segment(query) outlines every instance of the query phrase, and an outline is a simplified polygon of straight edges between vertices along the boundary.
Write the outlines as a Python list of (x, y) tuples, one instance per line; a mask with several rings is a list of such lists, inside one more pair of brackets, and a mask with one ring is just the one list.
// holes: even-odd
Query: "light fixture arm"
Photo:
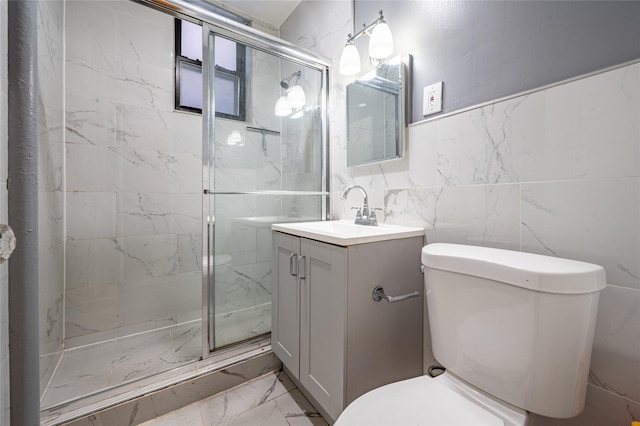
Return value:
[(373, 22), (368, 26), (364, 22), (362, 29), (354, 35), (348, 34), (347, 44), (353, 43), (357, 39), (364, 35), (369, 35), (371, 30), (378, 24), (385, 22), (382, 9), (379, 12), (379, 17)]

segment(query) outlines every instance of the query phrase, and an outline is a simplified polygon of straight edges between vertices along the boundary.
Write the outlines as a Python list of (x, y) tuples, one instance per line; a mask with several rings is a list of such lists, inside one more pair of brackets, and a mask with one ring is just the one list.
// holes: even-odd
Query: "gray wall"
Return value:
[[(414, 57), (413, 104), (412, 122), (422, 120), (422, 92), (424, 86), (439, 81), (444, 81), (444, 113), (449, 112), (549, 84), (635, 59), (640, 57), (640, 1), (399, 1), (387, 0), (383, 1), (357, 1), (355, 10), (357, 29), (364, 23), (372, 23), (381, 8), (394, 36), (396, 52), (411, 53)], [(356, 42), (365, 65), (368, 39), (364, 37)]]

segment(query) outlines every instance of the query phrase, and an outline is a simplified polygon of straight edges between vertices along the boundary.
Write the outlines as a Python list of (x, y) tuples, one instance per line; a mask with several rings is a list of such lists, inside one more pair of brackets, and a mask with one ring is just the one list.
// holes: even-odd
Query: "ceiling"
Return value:
[(260, 20), (270, 24), (278, 29), (282, 24), (299, 4), (302, 0), (224, 0), (220, 3), (231, 5), (230, 6)]

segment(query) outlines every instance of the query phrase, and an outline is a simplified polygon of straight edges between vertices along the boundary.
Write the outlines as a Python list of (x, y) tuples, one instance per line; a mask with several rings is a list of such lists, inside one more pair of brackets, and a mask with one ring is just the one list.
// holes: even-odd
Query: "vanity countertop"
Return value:
[(377, 226), (356, 225), (350, 220), (335, 220), (329, 221), (301, 222), (273, 224), (272, 230), (340, 246), (348, 246), (367, 243), (411, 237), (418, 236), (424, 236), (424, 228), (381, 224)]

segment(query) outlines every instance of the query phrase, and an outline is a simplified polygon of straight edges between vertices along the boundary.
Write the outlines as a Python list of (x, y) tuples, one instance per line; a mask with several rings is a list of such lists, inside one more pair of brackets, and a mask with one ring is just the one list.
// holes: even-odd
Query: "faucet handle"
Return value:
[(352, 210), (357, 210), (356, 215), (356, 220), (362, 218), (362, 212), (360, 207), (351, 207)]
[(371, 208), (370, 210), (369, 219), (371, 223), (371, 225), (376, 226), (378, 225), (377, 218), (375, 212), (377, 210), (384, 210), (381, 208)]

